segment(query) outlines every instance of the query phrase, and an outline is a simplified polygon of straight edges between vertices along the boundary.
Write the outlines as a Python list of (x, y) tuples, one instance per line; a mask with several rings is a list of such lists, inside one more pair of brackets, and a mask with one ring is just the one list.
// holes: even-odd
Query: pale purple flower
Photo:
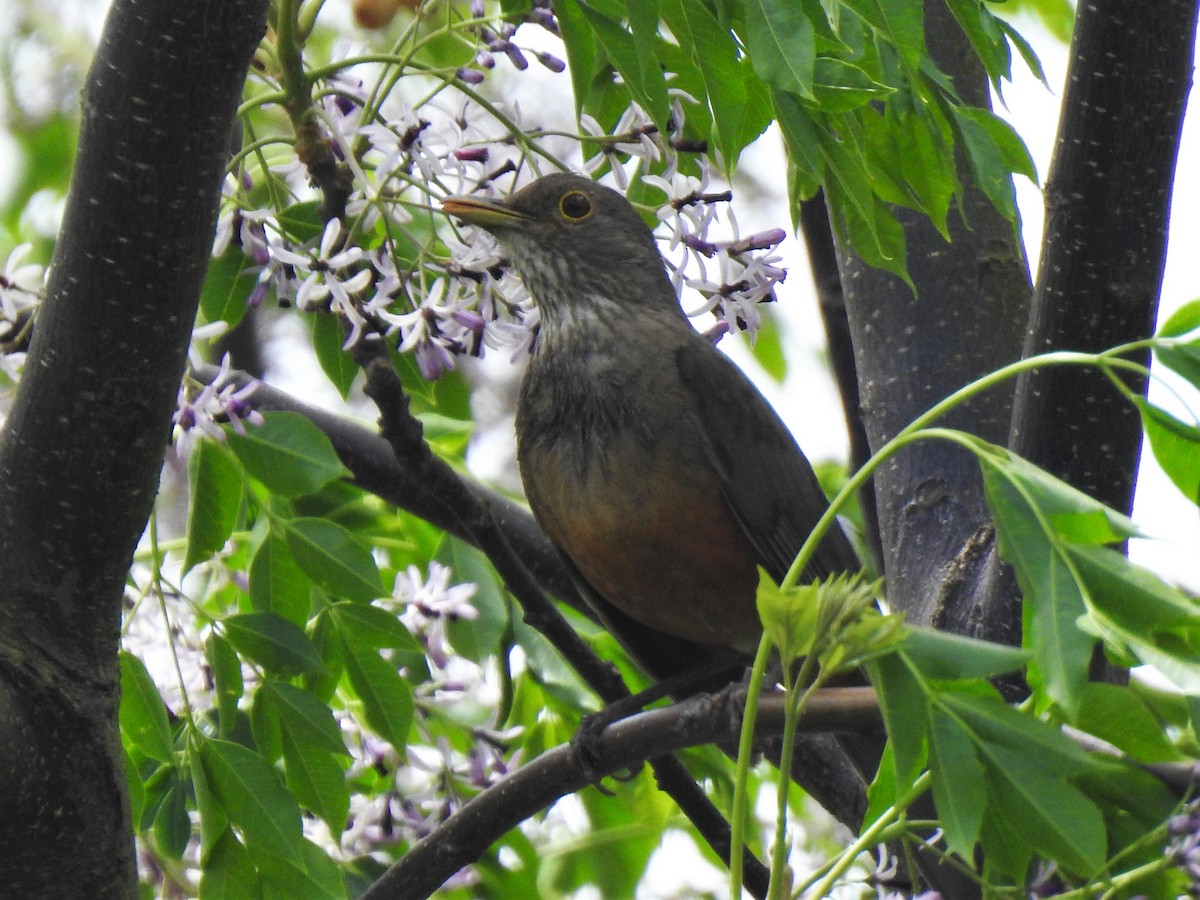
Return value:
[(349, 321), (356, 338), (366, 322), (357, 306), (355, 296), (365, 290), (372, 282), (373, 272), (369, 267), (363, 265), (365, 252), (361, 247), (345, 244), (345, 233), (341, 220), (331, 219), (325, 227), (317, 253), (313, 255), (297, 253), (284, 247), (274, 248), (273, 253), (278, 261), (290, 266), (304, 279), (296, 293), (296, 305), (303, 310), (308, 311), (325, 308)]
[(656, 162), (662, 158), (662, 149), (656, 141), (657, 131), (652, 121), (637, 104), (631, 104), (622, 115), (613, 131), (614, 138), (592, 117), (586, 114), (580, 117), (580, 123), (586, 133), (599, 140), (585, 142), (585, 147), (598, 147), (600, 151), (584, 161), (581, 169), (590, 176), (609, 164), (615, 181), (621, 190), (627, 190), (628, 180), (621, 154), (648, 164)]
[(225, 421), (239, 434), (245, 434), (244, 421), (258, 426), (263, 423), (263, 416), (250, 406), (248, 400), (258, 386), (257, 381), (240, 388), (231, 380), (229, 354), (222, 358), (217, 377), (210, 383), (204, 386), (195, 398), (189, 400), (186, 386), (181, 386), (173, 422), (178, 428), (178, 449), (181, 455), (185, 454), (197, 431), (221, 441), (226, 438), (220, 423)]
[(45, 270), (41, 265), (23, 261), (32, 249), (32, 244), (22, 243), (11, 251), (0, 279), (0, 338), (12, 327), (5, 323), (15, 323), (24, 311), (34, 307), (40, 302), (44, 286)]
[(428, 656), (436, 668), (445, 670), (452, 655), (446, 638), (445, 627), (448, 619), (476, 619), (479, 611), (469, 602), (479, 588), (473, 583), (450, 585), (451, 569), (433, 560), (429, 565), (428, 578), (423, 578), (419, 569), (413, 565), (397, 574), (391, 598), (392, 604), (403, 608), (400, 618), (409, 630), (422, 642)]

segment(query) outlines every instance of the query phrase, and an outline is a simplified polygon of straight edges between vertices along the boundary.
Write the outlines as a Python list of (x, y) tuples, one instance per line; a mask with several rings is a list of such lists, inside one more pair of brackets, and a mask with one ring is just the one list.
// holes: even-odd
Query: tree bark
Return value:
[[(1026, 356), (1053, 350), (1099, 351), (1153, 334), (1165, 258), (1170, 201), (1186, 99), (1191, 84), (1197, 13), (1197, 0), (1163, 0), (1150, 9), (1136, 0), (1105, 0), (1081, 4), (1073, 38), (1057, 143), (1045, 191), (1046, 221), (1040, 270), (1025, 346)], [(1098, 371), (1073, 367), (1056, 367), (1025, 374), (1018, 383), (1010, 446), (1031, 461), (1118, 510), (1130, 511), (1141, 445), (1139, 412)]]
[[(961, 216), (951, 211), (948, 244), (924, 215), (901, 211), (908, 249), (907, 265), (916, 293), (894, 276), (869, 266), (843, 246), (839, 250), (848, 317), (854, 342), (862, 413), (872, 451), (877, 450), (917, 416), (955, 390), (1019, 356), (1031, 289), (1026, 261), (1011, 226), (965, 176)], [(987, 559), (991, 543), (990, 514), (984, 501), (979, 468), (969, 453), (945, 443), (930, 441), (903, 450), (876, 473), (875, 486), (889, 604), (912, 622), (1009, 642), (1019, 641), (1019, 618), (1014, 605), (981, 610), (972, 600), (972, 586)], [(966, 103), (990, 107), (987, 77), (944, 2), (926, 3), (926, 41), (940, 69), (949, 75)], [(1011, 393), (1002, 389), (989, 392), (940, 422), (1003, 444), (1009, 430)]]
[(116, 0), (86, 83), (80, 146), (48, 288), (13, 409), (0, 435), (0, 847), (0, 883), (8, 896), (136, 896), (136, 867), (117, 719), (120, 607), (131, 558), (150, 511), (211, 244), (230, 133), (250, 58), (265, 28), (266, 0)]

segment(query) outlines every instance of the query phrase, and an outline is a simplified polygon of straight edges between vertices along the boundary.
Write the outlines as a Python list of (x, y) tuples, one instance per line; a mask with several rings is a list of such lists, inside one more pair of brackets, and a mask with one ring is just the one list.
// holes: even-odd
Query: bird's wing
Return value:
[[(676, 361), (684, 390), (694, 405), (706, 455), (720, 478), (726, 499), (737, 520), (760, 555), (763, 566), (776, 581), (781, 580), (828, 503), (810, 464), (774, 410), (738, 367), (702, 339), (688, 342), (677, 350)], [(810, 581), (836, 572), (856, 570), (861, 566), (846, 536), (836, 524), (825, 536), (803, 576)]]

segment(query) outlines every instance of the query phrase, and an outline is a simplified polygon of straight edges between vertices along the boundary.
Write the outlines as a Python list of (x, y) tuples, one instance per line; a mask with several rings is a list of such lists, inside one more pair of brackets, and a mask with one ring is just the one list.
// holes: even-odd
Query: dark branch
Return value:
[[(848, 431), (850, 456), (849, 468), (852, 473), (861, 468), (869, 459), (871, 452), (859, 400), (858, 376), (853, 344), (828, 208), (822, 191), (810, 200), (801, 203), (799, 220), (818, 298), (831, 367), (838, 387)], [(882, 572), (882, 551), (873, 480), (864, 485), (859, 497), (866, 531), (865, 538), (873, 553), (876, 567)]]
[[(547, 752), (475, 798), (414, 847), (366, 892), (364, 898), (379, 900), (428, 896), (451, 875), (481, 856), (499, 836), (564, 795), (586, 788), (594, 774), (568, 745)], [(745, 693), (737, 697), (701, 695), (667, 708), (651, 710), (609, 725), (596, 740), (595, 769), (607, 775), (642, 764), (650, 756), (710, 743), (726, 743), (737, 737)], [(807, 731), (865, 731), (879, 728), (878, 708), (871, 688), (839, 688), (815, 693), (800, 724)], [(778, 734), (782, 727), (784, 698), (777, 693), (766, 696), (759, 705), (758, 731), (762, 734)]]
[[(1056, 150), (1046, 185), (1046, 224), (1039, 277), (1025, 347), (1026, 356), (1055, 349), (1098, 351), (1149, 336), (1153, 331), (1165, 258), (1168, 218), (1184, 108), (1191, 82), (1197, 11), (1197, 0), (1160, 0), (1151, 14), (1136, 0), (1081, 4), (1074, 33)], [(1010, 446), (1024, 457), (1118, 510), (1129, 511), (1142, 438), (1138, 413), (1101, 374), (1072, 366), (1023, 375), (1018, 384)]]

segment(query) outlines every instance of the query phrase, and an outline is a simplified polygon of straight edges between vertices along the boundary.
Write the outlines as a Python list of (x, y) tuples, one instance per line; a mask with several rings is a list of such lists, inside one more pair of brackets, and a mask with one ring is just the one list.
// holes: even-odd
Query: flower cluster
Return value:
[[(539, 62), (552, 72), (562, 73), (567, 65), (557, 56), (542, 50), (522, 50), (513, 40), (520, 24), (505, 20), (495, 30), (487, 25), (480, 25), (477, 30), (481, 44), (474, 61), (483, 69), (494, 69), (496, 55), (505, 55), (516, 69), (522, 71), (529, 67), (525, 52), (531, 52)], [(549, 0), (534, 0), (531, 9), (523, 20), (539, 25), (551, 34), (560, 35), (558, 23)], [(487, 13), (483, 0), (472, 0), (470, 12), (473, 19), (484, 20)], [(482, 73), (476, 70), (459, 70), (460, 78), (469, 83), (480, 84), (483, 79)]]
[(217, 377), (192, 398), (186, 384), (181, 387), (173, 422), (179, 431), (178, 449), (181, 454), (185, 453), (198, 431), (218, 440), (224, 440), (224, 432), (220, 425), (227, 422), (237, 433), (244, 433), (244, 421), (259, 426), (263, 421), (263, 416), (249, 405), (249, 398), (257, 387), (257, 382), (239, 388), (234, 382), (227, 353), (222, 360)]
[(447, 567), (435, 561), (429, 564), (428, 579), (422, 578), (417, 566), (410, 566), (396, 577), (390, 604), (402, 610), (400, 619), (422, 644), (429, 659), (437, 669), (446, 669), (452, 656), (446, 634), (446, 623), (455, 619), (475, 619), (479, 612), (470, 602), (477, 591), (476, 584), (468, 583), (450, 586), (452, 571)]
[[(552, 165), (606, 178), (623, 191), (635, 176), (664, 193), (660, 232), (677, 291), (691, 316), (715, 315), (714, 335), (737, 328), (755, 334), (761, 320), (758, 303), (775, 299), (775, 287), (786, 276), (773, 250), (784, 237), (782, 229), (742, 238), (730, 207), (731, 191), (710, 187), (716, 170), (699, 144), (683, 139), (687, 110), (696, 100), (672, 85), (670, 129), (663, 135), (643, 109), (632, 103), (610, 132), (591, 116), (582, 116), (580, 133), (572, 137), (565, 123), (528, 123), (518, 101), (490, 100), (456, 90), (454, 82), (475, 84), (500, 55), (522, 70), (530, 53), (555, 72), (563, 68), (556, 55), (516, 43), (520, 23), (489, 24), (482, 2), (474, 2), (466, 25), (480, 41), (474, 68), (458, 70), (441, 89), (414, 99), (398, 84), (380, 101), (366, 85), (370, 68), (353, 64), (352, 48), (343, 48), (346, 66), (326, 77), (317, 110), (333, 153), (351, 177), (345, 207), (326, 223), (320, 236), (302, 240), (280, 224), (286, 211), (254, 206), (254, 180), (242, 169), (239, 180), (229, 178), (214, 254), (239, 245), (248, 258), (247, 272), (258, 276), (246, 302), (254, 306), (272, 293), (279, 303), (338, 317), (344, 326), (347, 349), (366, 337), (386, 337), (403, 352), (414, 352), (424, 377), (435, 380), (462, 356), (482, 356), (490, 347), (518, 357), (530, 344), (539, 315), (523, 285), (507, 267), (491, 236), (476, 228), (448, 231), (427, 213), (443, 196), (482, 190), (489, 196), (514, 190), (546, 168), (529, 155), (531, 138)], [(295, 198), (306, 196), (308, 174), (294, 157), (275, 163), (264, 176), (284, 179)], [(538, 0), (523, 19), (556, 36), (559, 27), (548, 2)], [(436, 242), (414, 235), (418, 219), (432, 224)]]
[(42, 266), (24, 261), (33, 247), (25, 242), (12, 250), (0, 278), (0, 371), (13, 381), (17, 378), (24, 361), (23, 339), (32, 323), (32, 317), (43, 296), (46, 272)]
[[(661, 190), (668, 200), (658, 213), (659, 220), (670, 229), (669, 248), (681, 254), (672, 264), (673, 280), (679, 293), (685, 287), (696, 291), (703, 299), (701, 306), (687, 311), (693, 316), (711, 312), (722, 322), (754, 335), (762, 322), (758, 304), (775, 300), (775, 287), (784, 280), (787, 274), (772, 251), (787, 237), (783, 229), (775, 229), (741, 238), (733, 210), (727, 206), (733, 195), (727, 190), (711, 191), (712, 173), (711, 165), (702, 164), (699, 178), (675, 173), (673, 177), (646, 176), (645, 181)], [(709, 235), (722, 210), (726, 213), (733, 236), (726, 240), (710, 240)]]
[(1182, 813), (1172, 817), (1168, 823), (1168, 832), (1172, 838), (1167, 852), (1191, 881), (1187, 896), (1194, 898), (1200, 897), (1200, 803), (1194, 801)]

